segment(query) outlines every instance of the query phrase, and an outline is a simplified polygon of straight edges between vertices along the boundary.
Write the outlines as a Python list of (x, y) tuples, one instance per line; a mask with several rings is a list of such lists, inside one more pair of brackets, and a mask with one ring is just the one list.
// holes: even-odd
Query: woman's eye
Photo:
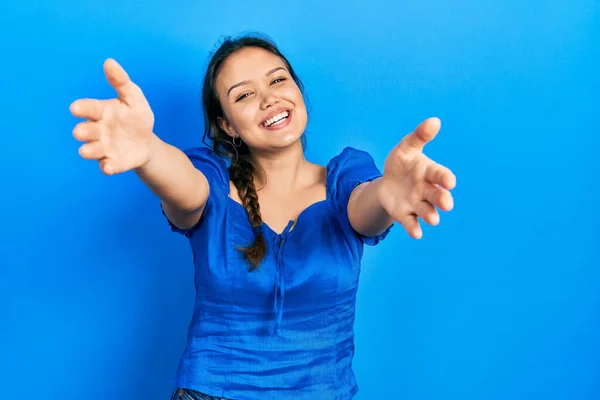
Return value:
[[(247, 97), (251, 95), (253, 93), (245, 93), (236, 98), (236, 102), (242, 101), (243, 100)], [(280, 77), (275, 79), (271, 82), (271, 85), (279, 83), (284, 81), (288, 79), (284, 77)]]
[(236, 102), (243, 100), (245, 97), (249, 95), (249, 93), (245, 93), (243, 94), (236, 99)]

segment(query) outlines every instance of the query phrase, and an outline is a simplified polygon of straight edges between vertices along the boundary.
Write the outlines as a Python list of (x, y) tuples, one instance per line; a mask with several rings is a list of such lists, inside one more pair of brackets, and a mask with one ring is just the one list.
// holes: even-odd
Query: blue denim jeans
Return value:
[(171, 396), (171, 400), (231, 400), (225, 398), (217, 397), (204, 394), (200, 392), (189, 389), (175, 388)]

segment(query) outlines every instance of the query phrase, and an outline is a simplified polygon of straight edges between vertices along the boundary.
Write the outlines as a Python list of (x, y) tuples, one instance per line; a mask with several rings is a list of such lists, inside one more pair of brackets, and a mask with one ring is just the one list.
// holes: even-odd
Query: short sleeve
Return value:
[[(382, 176), (381, 172), (377, 167), (372, 157), (369, 153), (350, 147), (346, 147), (340, 154), (331, 159), (328, 166), (327, 184), (328, 190), (328, 195), (333, 201), (336, 209), (338, 213), (342, 213), (347, 219), (347, 207), (350, 196), (353, 190), (360, 184), (374, 180)], [(393, 225), (392, 223), (383, 233), (373, 237), (368, 237), (355, 232), (365, 244), (373, 246), (382, 241), (389, 233)]]
[(183, 151), (197, 170), (198, 169), (206, 178), (209, 184), (210, 192), (203, 215), (196, 225), (188, 229), (181, 229), (176, 226), (169, 220), (161, 206), (162, 213), (167, 219), (167, 221), (172, 231), (187, 236), (197, 227), (204, 218), (205, 214), (209, 213), (214, 206), (214, 202), (228, 195), (229, 189), (229, 180), (227, 168), (225, 161), (222, 157), (218, 156), (214, 151), (206, 147), (195, 147)]

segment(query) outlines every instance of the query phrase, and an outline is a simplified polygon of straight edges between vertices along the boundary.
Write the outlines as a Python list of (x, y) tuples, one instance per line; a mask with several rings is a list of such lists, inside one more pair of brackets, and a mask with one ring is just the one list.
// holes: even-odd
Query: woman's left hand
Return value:
[(453, 200), (450, 190), (456, 186), (456, 178), (452, 171), (428, 158), (423, 152), (424, 146), (434, 138), (440, 130), (441, 124), (440, 120), (436, 118), (430, 118), (421, 123), (413, 132), (403, 138), (401, 142), (391, 151), (386, 159), (378, 195), (382, 206), (394, 220), (401, 223), (412, 238), (418, 239), (422, 237), (422, 231), (417, 217), (431, 225), (439, 224), (440, 217), (437, 209), (448, 211), (453, 208)]

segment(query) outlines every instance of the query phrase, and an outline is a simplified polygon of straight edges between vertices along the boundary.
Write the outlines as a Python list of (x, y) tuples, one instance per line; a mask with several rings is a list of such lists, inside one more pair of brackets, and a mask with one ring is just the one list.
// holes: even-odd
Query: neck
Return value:
[(309, 164), (304, 155), (301, 142), (297, 141), (296, 143), (282, 150), (275, 152), (252, 152), (253, 159), (264, 171), (264, 176), (260, 176), (259, 171), (255, 177), (255, 188), (266, 191), (285, 194), (289, 192), (300, 183), (305, 175), (304, 173)]

